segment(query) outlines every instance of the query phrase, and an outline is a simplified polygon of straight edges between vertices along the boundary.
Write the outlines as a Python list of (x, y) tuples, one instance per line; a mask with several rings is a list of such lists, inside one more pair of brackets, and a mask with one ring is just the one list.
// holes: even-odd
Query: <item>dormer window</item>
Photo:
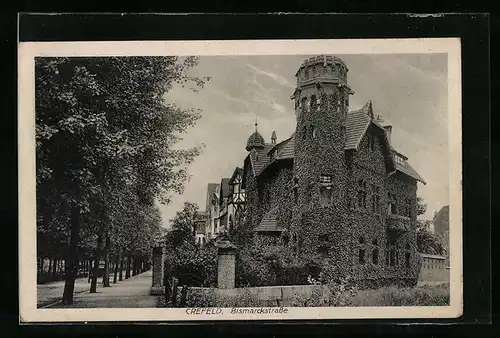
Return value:
[(399, 164), (404, 165), (405, 161), (404, 158), (396, 154), (395, 155), (395, 162)]

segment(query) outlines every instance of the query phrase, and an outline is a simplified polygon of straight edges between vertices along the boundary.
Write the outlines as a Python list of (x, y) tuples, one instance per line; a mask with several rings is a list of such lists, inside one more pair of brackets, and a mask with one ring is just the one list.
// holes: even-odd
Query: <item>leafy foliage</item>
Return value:
[[(418, 251), (421, 253), (439, 255), (446, 255), (446, 249), (444, 245), (444, 239), (438, 234), (430, 230), (433, 221), (417, 219), (417, 231), (416, 229)], [(425, 213), (427, 207), (423, 200), (420, 197), (417, 201), (417, 212), (419, 216)]]
[(198, 217), (199, 206), (190, 202), (185, 202), (182, 210), (176, 213), (172, 221), (172, 229), (166, 234), (166, 251), (167, 263), (173, 275), (177, 276), (181, 285), (202, 286), (215, 286), (217, 277), (217, 249), (212, 241), (203, 246), (199, 246), (195, 245), (194, 237), (195, 221)]
[[(200, 112), (165, 103), (165, 95), (176, 83), (183, 86), (194, 84), (193, 90), (201, 88), (208, 79), (192, 77), (187, 74), (189, 68), (196, 66), (198, 58), (188, 57), (182, 60), (176, 57), (67, 57), (35, 58), (37, 180), (38, 232), (39, 256), (46, 257), (63, 254), (69, 262), (70, 272), (75, 267), (78, 251), (91, 251), (98, 256), (102, 250), (98, 244), (103, 242), (103, 235), (110, 239), (111, 245), (104, 249), (115, 254), (148, 255), (151, 247), (159, 236), (161, 219), (154, 200), (169, 203), (171, 192), (182, 192), (187, 177), (185, 168), (200, 152), (200, 148), (184, 149), (173, 149), (182, 134), (200, 118)], [(70, 274), (66, 282), (71, 284), (74, 276)]]

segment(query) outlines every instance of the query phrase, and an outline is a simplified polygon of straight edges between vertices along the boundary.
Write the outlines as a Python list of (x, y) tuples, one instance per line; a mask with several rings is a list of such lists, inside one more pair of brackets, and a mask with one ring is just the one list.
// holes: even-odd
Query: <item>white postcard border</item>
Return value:
[[(82, 322), (105, 321), (205, 321), (231, 320), (352, 319), (457, 318), (463, 313), (462, 236), (462, 183), (461, 120), (461, 50), (459, 38), (423, 38), (419, 39), (284, 40), (251, 40), (171, 41), (29, 42), (19, 42), (18, 71), (18, 109), (19, 221), (19, 278), (20, 322)], [(37, 309), (36, 283), (36, 197), (35, 142), (35, 105), (34, 56), (124, 56), (197, 55), (201, 56), (220, 55), (370, 54), (415, 54), (446, 53), (448, 57), (448, 102), (450, 178), (450, 305), (439, 307), (434, 306), (418, 307), (321, 307), (311, 308), (289, 307), (286, 314), (232, 314), (230, 309), (223, 309), (220, 315), (197, 315), (187, 314), (185, 309), (170, 308), (124, 309)]]

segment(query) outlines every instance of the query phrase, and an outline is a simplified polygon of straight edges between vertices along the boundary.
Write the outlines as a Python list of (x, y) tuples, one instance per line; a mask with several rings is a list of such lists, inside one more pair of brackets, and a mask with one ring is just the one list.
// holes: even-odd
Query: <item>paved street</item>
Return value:
[[(152, 280), (152, 270), (111, 285), (111, 287), (105, 288), (98, 284), (97, 292), (92, 294), (87, 292), (91, 284), (86, 284), (86, 289), (83, 289), (84, 292), (76, 292), (74, 299), (74, 304), (70, 306), (65, 306), (58, 303), (48, 307), (51, 308), (115, 308), (152, 308), (156, 307), (158, 296), (150, 296), (150, 292)], [(63, 284), (60, 290), (62, 296)]]

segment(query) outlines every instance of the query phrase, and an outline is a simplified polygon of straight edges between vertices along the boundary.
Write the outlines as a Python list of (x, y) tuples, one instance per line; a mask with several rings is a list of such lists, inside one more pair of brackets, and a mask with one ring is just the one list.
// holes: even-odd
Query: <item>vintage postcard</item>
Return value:
[(19, 240), (20, 322), (281, 320), (294, 319), (376, 319), (456, 318), (462, 314), (461, 59), (459, 38), (428, 39), (70, 42), (19, 43)]

